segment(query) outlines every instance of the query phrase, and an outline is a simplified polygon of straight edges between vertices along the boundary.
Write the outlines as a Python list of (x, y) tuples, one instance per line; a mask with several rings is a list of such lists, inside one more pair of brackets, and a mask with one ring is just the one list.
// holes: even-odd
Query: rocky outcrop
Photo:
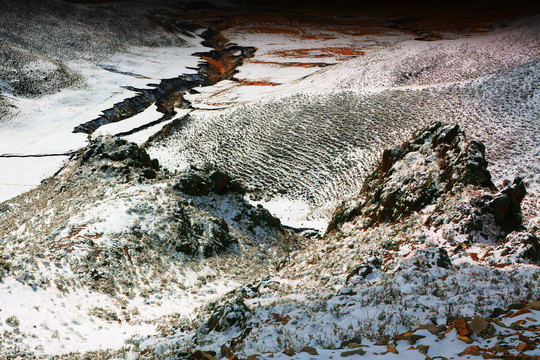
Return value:
[(527, 193), (522, 179), (518, 177), (514, 180), (512, 184), (505, 182), (505, 187), (491, 199), (489, 200), (488, 205), (492, 212), (495, 218), (495, 222), (505, 230), (510, 231), (518, 229), (522, 222), (521, 203)]
[(160, 169), (159, 161), (156, 159), (151, 159), (147, 152), (142, 148), (136, 144), (117, 137), (105, 136), (100, 136), (92, 141), (84, 150), (81, 157), (81, 165), (89, 164), (96, 167), (101, 172), (110, 175), (126, 176), (128, 179), (138, 175), (143, 178), (149, 179), (153, 179), (157, 178), (157, 173)]
[(231, 179), (228, 174), (220, 170), (202, 170), (192, 166), (188, 171), (182, 172), (178, 177), (176, 182), (173, 186), (173, 188), (187, 195), (194, 196), (207, 195), (211, 192), (218, 194), (223, 194), (227, 192), (238, 193), (243, 194), (245, 191), (241, 184)]
[(249, 314), (249, 310), (242, 299), (238, 297), (227, 301), (226, 301), (217, 307), (208, 320), (207, 325), (207, 331), (212, 331), (223, 332), (233, 327), (237, 327), (241, 328), (245, 326)]
[(439, 121), (421, 131), (410, 141), (397, 148), (385, 150), (380, 163), (366, 179), (357, 200), (350, 204), (344, 204), (337, 209), (328, 227), (327, 232), (335, 231), (344, 223), (357, 218), (363, 218), (362, 226), (367, 227), (381, 223), (389, 223), (399, 221), (435, 202), (445, 194), (455, 194), (468, 185), (485, 189), (485, 193), (481, 200), (477, 200), (475, 213), (468, 217), (464, 213), (463, 218), (467, 224), (465, 231), (470, 231), (481, 225), (473, 223), (483, 214), (490, 214), (495, 217), (495, 221), (505, 232), (517, 229), (521, 223), (521, 215), (520, 204), (526, 193), (523, 181), (519, 178), (496, 194), (496, 188), (492, 182), (485, 157), (485, 147), (480, 141), (468, 139), (458, 126), (445, 126)]

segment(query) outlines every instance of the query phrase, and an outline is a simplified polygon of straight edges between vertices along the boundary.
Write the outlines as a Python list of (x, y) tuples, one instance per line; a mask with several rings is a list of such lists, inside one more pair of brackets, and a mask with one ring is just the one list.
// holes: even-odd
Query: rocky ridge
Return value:
[[(2, 204), (0, 211), (0, 279), (8, 288), (33, 289), (37, 297), (49, 293), (57, 293), (75, 304), (80, 292), (92, 297), (111, 296), (99, 304), (88, 304), (66, 316), (78, 318), (76, 326), (60, 325), (55, 331), (74, 336), (88, 326), (85, 321), (111, 322), (134, 328), (159, 323), (157, 313), (167, 314), (174, 310), (176, 302), (187, 306), (197, 298), (217, 296), (220, 291), (273, 267), (279, 258), (297, 244), (296, 235), (282, 227), (279, 221), (263, 208), (252, 206), (243, 199), (241, 186), (220, 170), (191, 169), (175, 176), (160, 168), (158, 161), (150, 158), (146, 151), (135, 144), (115, 137), (98, 137), (85, 148), (74, 154), (68, 164), (55, 176), (44, 181), (40, 187)], [(20, 324), (2, 335), (0, 353), (15, 357), (29, 358), (34, 353), (24, 343), (24, 338), (36, 338), (35, 333), (44, 330), (30, 319), (20, 320)], [(135, 310), (142, 304), (153, 307), (148, 312)], [(49, 311), (55, 311), (54, 304)]]

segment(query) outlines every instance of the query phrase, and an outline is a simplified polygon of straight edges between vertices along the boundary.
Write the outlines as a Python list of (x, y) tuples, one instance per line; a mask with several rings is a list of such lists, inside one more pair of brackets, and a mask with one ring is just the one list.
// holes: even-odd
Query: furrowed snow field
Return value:
[(198, 111), (191, 114), (191, 119), (181, 131), (149, 146), (150, 153), (159, 158), (166, 167), (173, 170), (186, 164), (219, 164), (254, 189), (262, 189), (268, 199), (283, 191), (291, 199), (304, 201), (324, 212), (317, 216), (327, 217), (323, 209), (332, 209), (338, 201), (356, 194), (366, 174), (384, 146), (395, 145), (407, 138), (413, 130), (433, 121), (458, 122), (469, 133), (486, 143), (488, 159), (497, 182), (516, 176), (525, 177), (532, 196), (528, 197), (525, 211), (529, 220), (538, 214), (538, 153), (539, 135), (538, 46), (540, 39), (537, 17), (492, 34), (453, 40), (429, 42), (408, 41), (323, 70), (291, 84), (276, 87), (261, 100), (212, 113)]

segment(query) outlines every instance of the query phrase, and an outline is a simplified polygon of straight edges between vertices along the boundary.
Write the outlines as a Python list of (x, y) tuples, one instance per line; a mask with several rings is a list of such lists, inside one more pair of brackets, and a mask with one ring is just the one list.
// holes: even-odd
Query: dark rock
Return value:
[(126, 140), (119, 138), (107, 136), (101, 136), (91, 141), (86, 150), (81, 157), (81, 163), (88, 163), (96, 161), (100, 162), (107, 159), (117, 162), (122, 162), (131, 167), (142, 168), (151, 167), (155, 170), (159, 170), (159, 163), (152, 163), (148, 154), (145, 150), (134, 143), (127, 142)]
[(522, 178), (517, 177), (511, 185), (508, 185), (497, 194), (488, 203), (488, 208), (490, 209), (494, 216), (496, 224), (500, 226), (504, 230), (509, 232), (517, 229), (522, 225), (521, 203), (527, 193)]
[(183, 241), (181, 242), (177, 242), (175, 245), (175, 249), (177, 252), (181, 252), (187, 255), (195, 255), (197, 251), (193, 244), (187, 241)]
[(345, 351), (341, 353), (341, 357), (347, 357), (355, 355), (364, 355), (366, 352), (362, 349), (357, 349), (353, 350)]
[(246, 192), (246, 190), (244, 186), (239, 182), (235, 180), (231, 180), (229, 184), (229, 188), (228, 186), (230, 192), (241, 194), (245, 194)]
[(509, 310), (520, 310), (524, 308), (524, 305), (520, 303), (512, 303), (514, 304), (510, 304), (508, 307)]
[(315, 356), (319, 355), (319, 354), (315, 348), (308, 346), (304, 346), (300, 351), (300, 352), (304, 352), (309, 354), (313, 356)]
[(191, 357), (195, 360), (217, 360), (215, 357), (208, 352), (204, 352), (199, 350), (197, 350), (191, 354)]
[(149, 179), (156, 179), (157, 177), (157, 175), (155, 171), (151, 168), (144, 168), (142, 171), (141, 175), (146, 178)]
[[(327, 233), (337, 230), (343, 223), (352, 221), (358, 217), (362, 217), (361, 227), (368, 227), (378, 223), (398, 221), (436, 202), (444, 193), (452, 190), (459, 185), (475, 185), (494, 189), (490, 174), (487, 170), (487, 162), (485, 158), (485, 147), (480, 141), (468, 140), (458, 126), (444, 126), (440, 123), (434, 123), (420, 132), (409, 142), (398, 148), (388, 149), (383, 152), (381, 162), (366, 178), (357, 200), (350, 204), (343, 203), (336, 209), (328, 226)], [(482, 224), (471, 222), (471, 227), (478, 228)]]
[(341, 348), (345, 348), (349, 346), (349, 345), (353, 343), (358, 343), (359, 345), (362, 341), (362, 339), (356, 336), (354, 336), (354, 337), (348, 340), (345, 340), (341, 342)]
[(505, 314), (507, 312), (501, 308), (498, 307), (493, 310), (493, 312), (488, 316), (491, 318), (498, 318), (500, 316)]
[(449, 269), (452, 265), (451, 261), (446, 250), (442, 248), (439, 248), (438, 252), (438, 256), (436, 260), (436, 264), (437, 266), (442, 268)]
[(456, 125), (452, 126), (446, 126), (439, 130), (432, 138), (432, 145), (437, 146), (441, 144), (451, 144), (454, 139), (455, 139), (459, 132), (459, 125)]
[(213, 191), (218, 194), (221, 194), (225, 192), (227, 188), (227, 184), (229, 179), (229, 176), (225, 173), (218, 170), (216, 170), (209, 176), (212, 191)]
[(159, 170), (160, 168), (159, 160), (154, 158), (155, 159), (151, 159), (150, 164), (151, 168), (155, 170)]
[(429, 350), (429, 346), (425, 345), (418, 345), (417, 348), (419, 352), (425, 355), (427, 355), (427, 354)]
[(294, 350), (290, 348), (287, 348), (283, 350), (283, 353), (288, 356), (293, 356), (295, 355), (295, 351)]
[(94, 269), (90, 271), (89, 275), (92, 280), (97, 281), (98, 281), (104, 278), (104, 276), (96, 269)]
[(406, 340), (412, 345), (416, 344), (417, 341), (423, 338), (425, 338), (425, 336), (421, 335), (413, 334), (410, 334), (403, 336), (403, 339)]
[(495, 329), (493, 325), (488, 321), (483, 318), (476, 316), (470, 323), (469, 325), (472, 331), (475, 335), (483, 337), (487, 337), (491, 336), (495, 333)]
[(195, 196), (202, 195), (208, 195), (209, 191), (209, 187), (207, 183), (205, 178), (193, 172), (182, 173), (178, 178), (177, 181), (173, 188), (182, 192), (187, 195)]
[(421, 325), (421, 328), (428, 330), (431, 334), (436, 335), (446, 330), (446, 327), (443, 325), (439, 325), (439, 326), (432, 324), (428, 324), (424, 325)]
[(228, 359), (232, 358), (233, 354), (231, 350), (226, 346), (228, 345), (223, 344), (220, 349), (220, 354), (222, 358), (224, 358)]

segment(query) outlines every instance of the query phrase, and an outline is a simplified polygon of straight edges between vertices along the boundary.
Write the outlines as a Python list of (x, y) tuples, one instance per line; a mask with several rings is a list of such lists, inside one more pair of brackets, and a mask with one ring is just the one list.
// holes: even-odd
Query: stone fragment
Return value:
[(479, 356), (480, 354), (480, 350), (479, 346), (475, 345), (470, 345), (472, 346), (468, 346), (464, 351), (457, 355), (461, 357), (468, 355)]
[(221, 194), (225, 192), (229, 178), (229, 176), (225, 173), (221, 171), (217, 170), (216, 170), (209, 176), (212, 190), (217, 194)]
[(360, 349), (351, 350), (342, 352), (341, 355), (341, 357), (348, 357), (354, 355), (363, 355), (366, 353), (363, 349), (359, 348)]
[(295, 354), (294, 350), (290, 348), (287, 348), (283, 350), (283, 353), (286, 355), (290, 356), (294, 356)]
[(540, 311), (540, 301), (534, 301), (529, 304), (528, 308), (533, 310)]
[(446, 330), (446, 327), (443, 325), (435, 326), (437, 325), (429, 324), (424, 324), (426, 325), (421, 325), (420, 328), (428, 330), (431, 334), (436, 335)]
[(460, 336), (462, 335), (458, 336), (458, 339), (468, 344), (472, 343), (473, 341), (473, 340), (466, 336)]
[(493, 325), (483, 318), (478, 316), (477, 315), (469, 325), (473, 333), (478, 336), (485, 337), (483, 338), (488, 337), (494, 334), (495, 333), (495, 329)]
[(429, 346), (425, 345), (418, 345), (417, 348), (421, 354), (427, 355), (429, 348)]
[(214, 356), (206, 352), (205, 352), (198, 350), (191, 354), (191, 357), (196, 360), (217, 360)]
[(399, 353), (395, 346), (396, 345), (390, 344), (387, 347), (387, 352), (394, 353), (392, 354), (397, 354)]
[(319, 355), (316, 349), (312, 347), (308, 346), (304, 346), (300, 351), (300, 352), (304, 352), (314, 356)]
[(514, 313), (509, 316), (511, 318), (512, 318), (525, 314), (530, 313), (532, 312), (528, 309), (522, 309), (518, 310)]
[(458, 335), (462, 336), (466, 336), (471, 335), (472, 331), (466, 319), (464, 318), (454, 319), (454, 325), (457, 331)]
[(413, 334), (410, 334), (403, 336), (403, 339), (409, 341), (410, 344), (413, 345), (419, 340), (423, 338), (425, 338), (425, 336), (421, 335)]
[(156, 171), (151, 168), (144, 168), (141, 173), (142, 176), (148, 179), (156, 179), (157, 177)]
[(221, 347), (220, 352), (221, 357), (223, 357), (227, 359), (230, 359), (233, 355), (232, 351), (225, 345), (227, 344), (223, 344)]

